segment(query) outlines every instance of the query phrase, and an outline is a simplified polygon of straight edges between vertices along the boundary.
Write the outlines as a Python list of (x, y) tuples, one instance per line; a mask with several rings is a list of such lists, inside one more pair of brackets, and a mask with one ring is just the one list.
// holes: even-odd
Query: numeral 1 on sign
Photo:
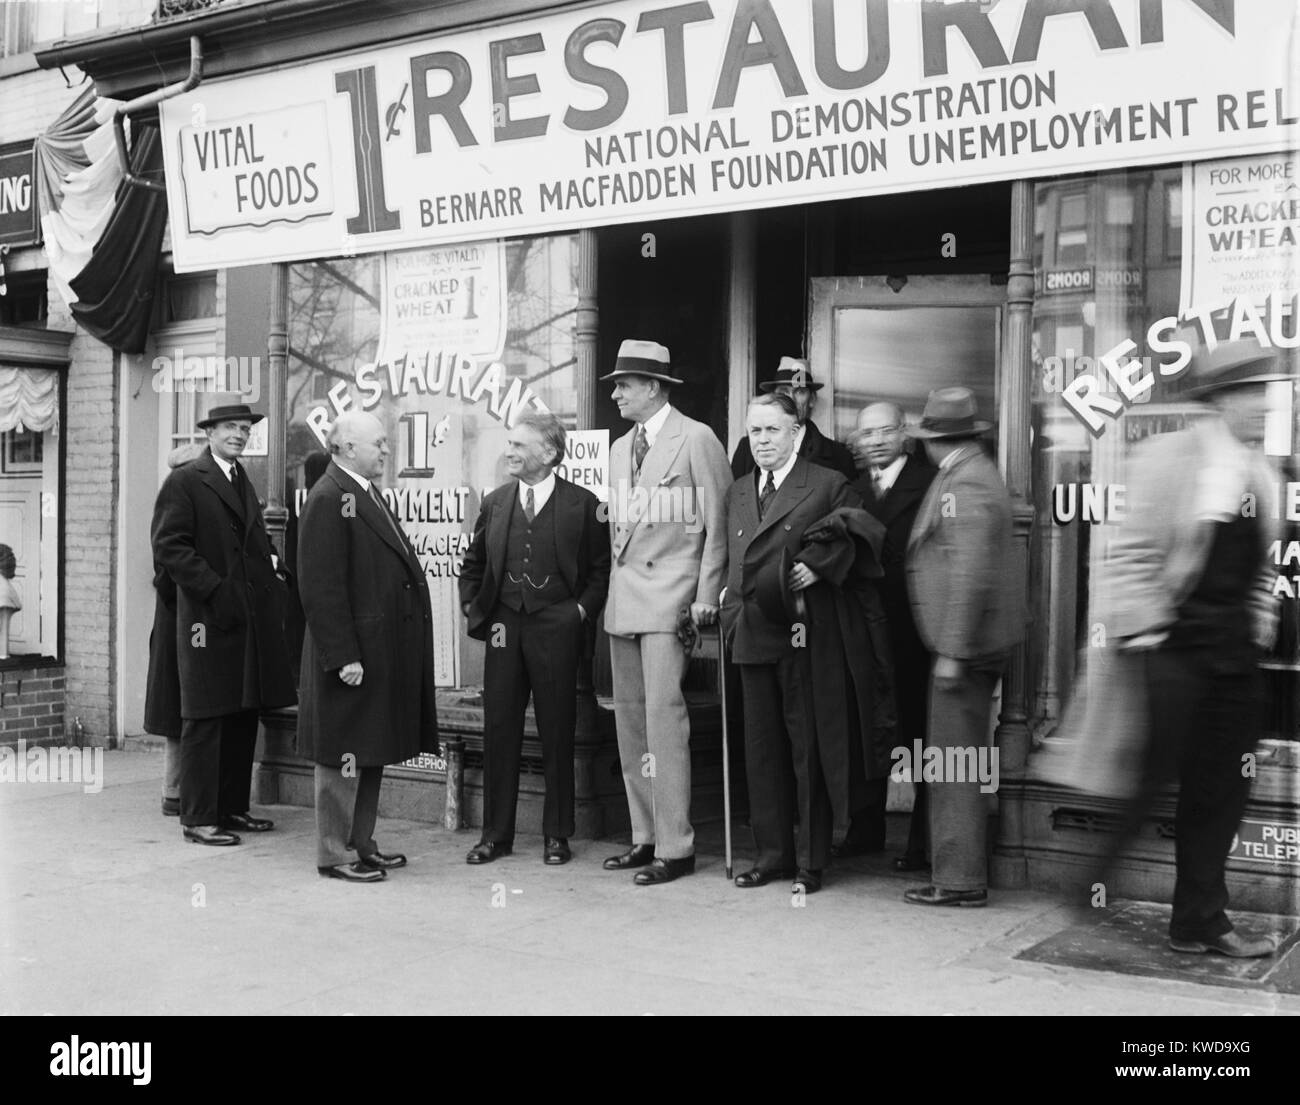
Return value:
[(401, 223), (400, 214), (387, 208), (381, 149), (380, 128), (374, 66), (368, 66), (335, 73), (336, 90), (350, 98), (354, 162), (357, 180), (358, 214), (347, 221), (347, 233), (354, 235), (400, 229)]
[(398, 478), (426, 478), (434, 475), (434, 470), (430, 465), (430, 447), (429, 416), (427, 412), (412, 412), (402, 415), (399, 421), (406, 426), (406, 440), (408, 464), (398, 472)]

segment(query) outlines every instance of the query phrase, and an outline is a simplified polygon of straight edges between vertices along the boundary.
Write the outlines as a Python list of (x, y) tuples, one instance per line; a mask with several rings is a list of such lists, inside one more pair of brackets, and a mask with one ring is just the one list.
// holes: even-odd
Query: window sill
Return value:
[(60, 668), (64, 666), (64, 662), (61, 658), (47, 656), (39, 654), (22, 654), (20, 655), (13, 655), (0, 660), (0, 672), (16, 670), (25, 670), (55, 668)]

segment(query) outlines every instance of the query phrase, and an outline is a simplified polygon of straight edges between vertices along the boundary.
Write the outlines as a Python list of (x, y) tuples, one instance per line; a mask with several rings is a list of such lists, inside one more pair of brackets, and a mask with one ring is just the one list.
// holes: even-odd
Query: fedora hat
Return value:
[(1211, 350), (1201, 348), (1193, 357), (1190, 369), (1188, 395), (1194, 398), (1204, 398), (1217, 391), (1247, 385), (1292, 380), (1292, 375), (1283, 370), (1283, 365), (1274, 347), (1262, 347), (1257, 340), (1243, 339), (1237, 341), (1221, 343)]
[(669, 350), (663, 345), (650, 341), (627, 339), (621, 343), (614, 371), (599, 378), (603, 380), (612, 380), (627, 376), (640, 376), (658, 380), (673, 385), (682, 385), (684, 381), (668, 373), (671, 364)]
[(223, 421), (247, 421), (254, 424), (264, 419), (265, 415), (252, 411), (246, 403), (238, 404), (223, 404), (210, 407), (207, 414), (203, 419), (196, 422), (197, 428), (207, 428)]
[(929, 394), (919, 426), (904, 426), (905, 433), (912, 438), (931, 439), (971, 437), (984, 433), (991, 427), (991, 423), (976, 418), (977, 405), (975, 395), (969, 388), (956, 386), (933, 390)]
[(807, 362), (801, 359), (785, 356), (780, 360), (775, 379), (758, 384), (760, 391), (770, 392), (782, 385), (805, 388), (815, 391), (822, 389), (824, 385), (819, 382), (814, 382)]
[(755, 601), (765, 619), (773, 623), (787, 627), (807, 619), (806, 606), (802, 593), (792, 590), (789, 583), (792, 560), (789, 549), (783, 548), (777, 562), (768, 562), (759, 572), (755, 580)]

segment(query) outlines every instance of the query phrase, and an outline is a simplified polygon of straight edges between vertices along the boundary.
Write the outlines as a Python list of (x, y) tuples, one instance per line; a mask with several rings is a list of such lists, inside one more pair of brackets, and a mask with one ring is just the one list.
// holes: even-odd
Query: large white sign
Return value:
[(655, 0), (625, 0), (331, 58), (263, 74), (211, 81), (161, 106), (175, 264), (179, 271), (352, 253), (979, 182), (1294, 148), (1298, 104), (1287, 49), (1298, 33), (1295, 0), (980, 0), (715, 0), (666, 6)]
[(1183, 252), (1181, 308), (1185, 312), (1195, 305), (1222, 305), (1242, 295), (1262, 309), (1271, 294), (1290, 297), (1298, 290), (1297, 239), (1300, 234), (1300, 158), (1294, 152), (1199, 163), (1185, 167), (1183, 177)]

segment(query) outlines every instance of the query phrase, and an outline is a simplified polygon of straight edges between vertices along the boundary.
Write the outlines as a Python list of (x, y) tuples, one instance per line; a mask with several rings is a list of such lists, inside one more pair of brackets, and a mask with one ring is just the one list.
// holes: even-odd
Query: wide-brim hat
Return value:
[(1284, 368), (1276, 350), (1271, 347), (1263, 347), (1254, 339), (1244, 339), (1236, 341), (1221, 343), (1211, 350), (1203, 349), (1194, 354), (1190, 368), (1188, 395), (1194, 398), (1204, 398), (1218, 391), (1241, 386), (1291, 380), (1292, 376)]
[(211, 407), (204, 418), (196, 422), (197, 428), (206, 428), (224, 421), (247, 421), (254, 424), (264, 419), (265, 415), (252, 411), (247, 404), (224, 404)]
[(811, 372), (806, 361), (784, 355), (780, 360), (775, 379), (762, 382), (758, 385), (762, 392), (773, 392), (778, 386), (787, 385), (796, 388), (804, 388), (814, 391), (821, 390), (825, 385), (813, 380)]
[(790, 575), (792, 560), (789, 549), (783, 548), (777, 562), (769, 561), (759, 572), (755, 580), (755, 601), (764, 617), (772, 623), (788, 627), (806, 620), (806, 608), (802, 594), (790, 588)]
[(671, 375), (668, 371), (671, 365), (669, 350), (657, 342), (629, 339), (621, 343), (614, 371), (599, 378), (603, 381), (612, 380), (625, 376), (639, 376), (658, 380), (673, 385), (681, 385), (685, 381)]
[(991, 428), (992, 423), (976, 418), (977, 406), (975, 395), (971, 389), (963, 387), (948, 387), (934, 390), (929, 394), (920, 424), (904, 426), (904, 431), (909, 437), (925, 439), (959, 438), (979, 435)]

